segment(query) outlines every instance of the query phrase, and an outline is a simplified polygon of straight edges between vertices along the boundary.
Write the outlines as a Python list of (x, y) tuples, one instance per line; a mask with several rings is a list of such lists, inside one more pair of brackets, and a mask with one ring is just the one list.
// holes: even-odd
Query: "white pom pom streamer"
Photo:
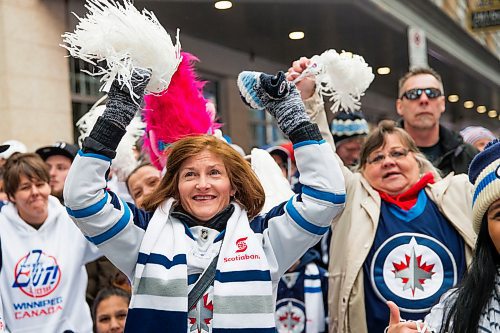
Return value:
[[(138, 139), (144, 135), (145, 123), (138, 117), (134, 117), (131, 123), (127, 126), (125, 134), (118, 146), (116, 151), (116, 155), (111, 164), (111, 168), (120, 181), (125, 181), (129, 174), (139, 165), (134, 155), (134, 146)], [(103, 114), (105, 107), (104, 105), (98, 105), (104, 98), (96, 103), (92, 108), (77, 121), (76, 125), (80, 133), (78, 140), (79, 145), (81, 147), (84, 140), (90, 133), (96, 122), (99, 116)]]
[[(96, 66), (97, 71), (93, 73), (87, 73), (93, 76), (102, 76), (101, 80), (102, 84), (100, 90), (107, 92), (115, 78), (129, 89), (133, 98), (137, 97), (133, 92), (131, 84), (132, 71), (136, 68), (148, 68), (152, 70), (152, 75), (149, 83), (146, 88), (146, 93), (160, 93), (166, 89), (181, 60), (180, 52), (179, 31), (177, 30), (176, 42), (174, 46), (169, 35), (152, 12), (145, 9), (141, 13), (131, 4), (131, 0), (124, 0), (122, 5), (112, 0), (87, 0), (86, 7), (88, 12), (85, 18), (81, 18), (74, 14), (78, 18), (79, 22), (74, 32), (67, 32), (62, 35), (64, 44), (60, 45), (68, 50), (71, 56), (81, 59)], [(106, 63), (101, 67), (100, 62)]]
[(307, 76), (316, 75), (316, 83), (320, 94), (329, 98), (333, 103), (331, 110), (334, 113), (340, 110), (351, 111), (355, 111), (359, 110), (361, 106), (360, 99), (375, 77), (372, 70), (364, 60), (362, 56), (343, 51), (339, 54), (335, 50), (331, 49), (324, 52), (320, 55), (316, 55), (311, 58), (311, 64), (300, 76), (295, 79), (295, 83)]

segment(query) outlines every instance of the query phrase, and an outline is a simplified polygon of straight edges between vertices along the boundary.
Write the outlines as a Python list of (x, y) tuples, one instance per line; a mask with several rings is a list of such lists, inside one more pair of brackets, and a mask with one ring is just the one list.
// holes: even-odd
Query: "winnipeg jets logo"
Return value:
[(303, 304), (294, 299), (283, 299), (278, 302), (277, 307), (275, 314), (276, 324), (276, 328), (279, 333), (300, 333), (304, 331), (306, 321), (305, 314), (303, 308)]
[(432, 270), (435, 264), (428, 265), (425, 263), (421, 263), (422, 259), (422, 255), (417, 256), (416, 254), (415, 247), (412, 247), (411, 254), (409, 255), (405, 255), (405, 262), (393, 263), (395, 270), (393, 270), (396, 278), (400, 278), (404, 284), (403, 290), (411, 289), (413, 297), (415, 294), (415, 290), (418, 289), (424, 291), (423, 285), (424, 285), (426, 280), (430, 279), (434, 273)]
[(446, 246), (436, 239), (430, 236), (416, 233), (401, 233), (391, 237), (381, 244), (375, 253), (370, 268), (370, 278), (373, 289), (379, 298), (383, 301), (391, 300), (396, 302), (403, 311), (417, 313), (427, 311), (438, 300), (442, 293), (454, 286), (457, 280), (457, 267), (453, 256)]
[(243, 252), (247, 250), (247, 245), (246, 243), (247, 237), (245, 237), (237, 240), (236, 243), (237, 248), (236, 253), (238, 253)]

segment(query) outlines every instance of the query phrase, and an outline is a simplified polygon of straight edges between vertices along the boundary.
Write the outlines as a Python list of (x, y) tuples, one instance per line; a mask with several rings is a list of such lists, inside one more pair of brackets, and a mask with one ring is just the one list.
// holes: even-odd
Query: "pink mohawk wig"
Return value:
[(146, 125), (143, 143), (143, 149), (149, 153), (151, 162), (160, 170), (165, 166), (166, 158), (165, 153), (168, 147), (176, 141), (185, 136), (196, 134), (211, 134), (222, 125), (215, 122), (215, 113), (207, 106), (208, 100), (203, 97), (203, 89), (205, 82), (199, 81), (194, 69), (194, 63), (199, 60), (191, 54), (182, 51), (182, 60), (177, 70), (174, 74), (167, 90), (157, 95), (146, 95), (144, 99), (145, 105), (142, 111)]

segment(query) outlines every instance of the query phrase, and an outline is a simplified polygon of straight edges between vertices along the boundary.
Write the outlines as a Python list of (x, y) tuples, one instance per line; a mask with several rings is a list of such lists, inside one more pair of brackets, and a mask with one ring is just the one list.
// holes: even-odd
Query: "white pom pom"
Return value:
[[(116, 155), (111, 164), (111, 168), (120, 181), (125, 181), (128, 176), (135, 168), (138, 164), (138, 162), (134, 155), (134, 146), (138, 139), (144, 135), (145, 123), (138, 117), (134, 117), (130, 124), (127, 126), (125, 135), (121, 140), (116, 150)], [(80, 132), (78, 140), (79, 145), (81, 146), (85, 138), (89, 135), (97, 120), (103, 113), (105, 109), (105, 105), (97, 105), (104, 99), (101, 99), (85, 114), (77, 121), (76, 126)]]
[(371, 69), (361, 56), (352, 54), (352, 53), (343, 51), (339, 55), (335, 50), (331, 49), (324, 52), (319, 56), (313, 56), (311, 59), (311, 67), (316, 73), (316, 82), (319, 89), (319, 93), (324, 96), (330, 97), (329, 100), (334, 102), (331, 108), (331, 112), (336, 112), (341, 109), (347, 111), (356, 111), (360, 109), (360, 99), (375, 77)]
[(146, 88), (146, 93), (160, 93), (166, 89), (181, 60), (180, 52), (179, 31), (177, 31), (176, 42), (174, 46), (169, 35), (159, 22), (153, 13), (144, 9), (141, 13), (131, 4), (131, 0), (125, 0), (123, 5), (111, 0), (88, 0), (85, 6), (89, 12), (84, 19), (74, 15), (80, 20), (74, 32), (68, 32), (62, 35), (65, 45), (60, 45), (68, 50), (71, 56), (79, 58), (96, 66), (97, 72), (88, 74), (95, 76), (102, 76), (102, 91), (108, 92), (112, 82), (115, 78), (128, 88), (134, 98), (131, 82), (131, 76), (134, 68), (148, 68), (152, 70), (152, 75), (149, 83)]

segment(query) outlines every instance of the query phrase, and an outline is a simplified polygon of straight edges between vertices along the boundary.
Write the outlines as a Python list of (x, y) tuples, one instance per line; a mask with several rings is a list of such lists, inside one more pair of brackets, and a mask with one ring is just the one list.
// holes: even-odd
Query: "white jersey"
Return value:
[[(132, 299), (127, 318), (125, 332), (153, 332), (158, 330), (158, 323), (167, 323), (171, 332), (211, 332), (215, 325), (225, 328), (220, 331), (233, 331), (233, 327), (252, 327), (251, 332), (270, 332), (269, 327), (274, 328), (274, 302), (279, 281), (283, 273), (329, 230), (331, 221), (342, 212), (345, 200), (345, 187), (340, 167), (333, 155), (333, 150), (322, 141), (308, 140), (295, 145), (295, 153), (303, 191), (267, 212), (250, 220), (248, 233), (233, 242), (236, 228), (230, 231), (228, 226), (223, 236), (217, 231), (200, 226), (190, 227), (188, 234), (176, 217), (171, 217), (169, 209), (158, 208), (155, 213), (141, 211), (125, 203), (113, 194), (107, 192), (105, 175), (110, 165), (110, 159), (94, 153), (81, 153), (76, 157), (66, 180), (64, 198), (70, 215), (81, 229), (107, 256), (112, 262), (134, 282)], [(221, 254), (216, 269), (225, 273), (220, 277), (216, 274), (214, 285), (200, 300), (203, 304), (187, 314), (189, 326), (179, 321), (178, 314), (187, 310), (187, 288), (177, 286), (192, 286), (217, 253)], [(175, 284), (169, 283), (170, 267), (180, 267), (181, 264), (169, 265), (158, 265), (147, 259), (160, 257), (170, 261), (178, 256), (185, 257), (185, 270), (174, 278)], [(176, 229), (173, 239), (158, 226), (166, 223), (156, 221), (171, 221)], [(251, 307), (262, 299), (267, 295), (272, 299), (268, 313), (266, 307)], [(269, 295), (265, 294), (267, 289), (250, 290), (257, 283), (270, 282)], [(245, 214), (243, 221), (248, 226), (248, 216), (238, 208), (238, 213), (234, 212), (235, 221)], [(182, 248), (189, 249), (188, 253), (176, 252), (175, 244), (183, 244)], [(222, 313), (217, 320), (218, 312), (214, 316), (212, 298)], [(154, 281), (155, 285), (142, 290), (144, 281)], [(170, 286), (160, 291), (168, 293), (159, 297), (157, 286)], [(229, 270), (220, 269), (228, 262), (234, 262)], [(219, 251), (222, 236), (227, 248)], [(248, 268), (257, 266), (250, 260), (258, 260), (261, 268)], [(240, 279), (243, 274), (250, 274), (251, 278)], [(252, 243), (252, 253), (245, 254)], [(238, 289), (244, 281), (246, 289)], [(150, 274), (149, 267), (156, 272)]]
[(38, 230), (34, 228), (21, 219), (14, 204), (9, 204), (3, 207), (0, 216), (1, 267), (0, 274), (0, 333), (3, 327), (11, 332), (42, 332), (61, 333), (65, 331), (82, 332), (92, 332), (92, 321), (89, 308), (85, 300), (85, 294), (87, 283), (87, 274), (84, 265), (100, 256), (96, 247), (86, 240), (82, 234), (70, 219), (64, 208), (54, 196), (49, 198), (48, 218)]

